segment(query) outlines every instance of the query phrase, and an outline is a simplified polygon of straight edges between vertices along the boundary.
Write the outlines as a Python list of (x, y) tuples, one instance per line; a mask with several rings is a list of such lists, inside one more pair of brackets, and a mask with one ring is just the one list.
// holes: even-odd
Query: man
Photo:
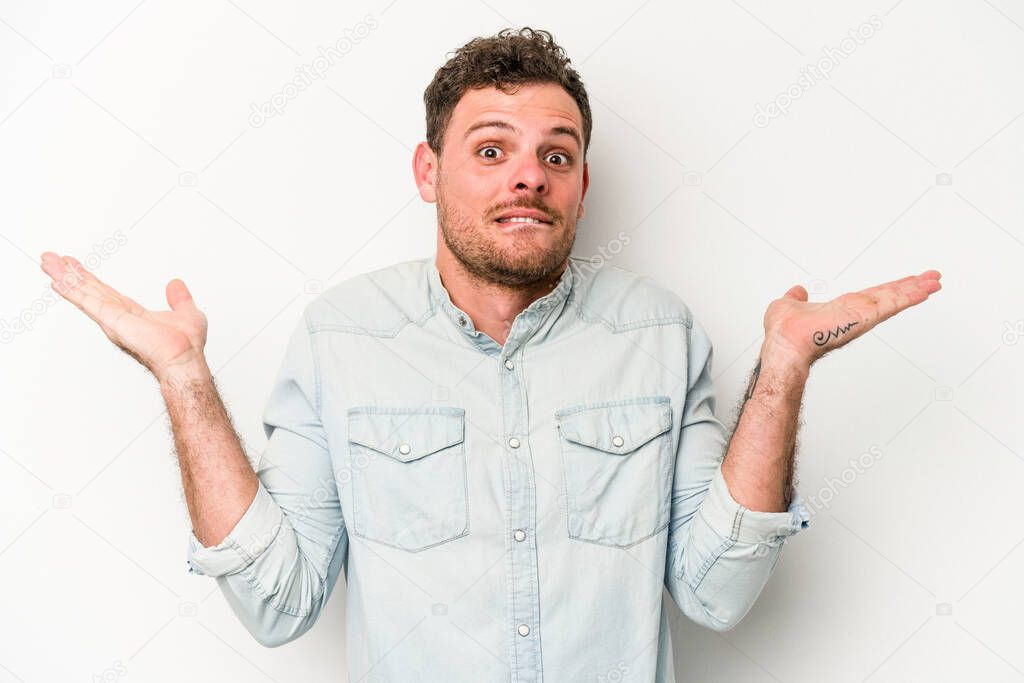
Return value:
[(799, 284), (771, 303), (764, 317), (765, 338), (732, 438), (714, 413), (710, 340), (683, 300), (648, 277), (570, 256), (589, 181), (586, 155), (593, 127), (585, 88), (548, 32), (525, 29), (470, 41), (444, 65), (426, 90), (427, 138), (415, 151), (412, 169), (423, 200), (437, 203), (437, 254), (401, 263), (334, 285), (308, 305), (292, 337), (262, 419), (268, 442), (254, 473), (228, 419), (203, 356), (207, 325), (182, 280), (172, 280), (165, 291), (171, 311), (151, 312), (97, 280), (74, 259), (46, 252), (42, 262), (56, 289), (100, 324), (109, 338), (155, 374), (167, 404), (193, 528), (188, 555), (190, 571), (215, 577), (234, 612), (258, 641), (273, 647), (297, 638), (316, 623), (343, 569), (347, 587), (347, 657), (351, 681), (674, 681), (671, 644), (662, 586), (688, 618), (717, 631), (731, 628), (746, 615), (776, 566), (785, 539), (808, 525), (809, 514), (793, 491), (793, 459), (801, 395), (813, 361), (941, 288), (934, 270), (813, 304)]

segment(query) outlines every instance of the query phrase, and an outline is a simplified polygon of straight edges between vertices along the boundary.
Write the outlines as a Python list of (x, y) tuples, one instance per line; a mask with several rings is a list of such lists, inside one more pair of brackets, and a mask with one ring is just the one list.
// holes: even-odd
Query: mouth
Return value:
[(542, 212), (534, 210), (514, 210), (505, 213), (493, 221), (501, 225), (526, 225), (549, 226), (553, 224), (551, 218)]

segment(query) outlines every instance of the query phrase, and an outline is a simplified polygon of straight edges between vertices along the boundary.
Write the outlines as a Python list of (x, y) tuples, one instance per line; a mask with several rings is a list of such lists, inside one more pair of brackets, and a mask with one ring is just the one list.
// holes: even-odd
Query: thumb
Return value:
[(166, 287), (166, 297), (171, 309), (176, 311), (188, 307), (195, 307), (194, 301), (186, 285), (181, 279), (175, 278), (170, 281)]
[(800, 285), (793, 285), (786, 293), (783, 297), (792, 298), (805, 303), (808, 299), (808, 293), (804, 287)]

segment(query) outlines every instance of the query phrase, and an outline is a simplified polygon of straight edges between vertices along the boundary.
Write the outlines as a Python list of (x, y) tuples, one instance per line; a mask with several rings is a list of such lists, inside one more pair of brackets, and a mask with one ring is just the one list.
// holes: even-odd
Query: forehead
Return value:
[(458, 139), (464, 137), (468, 128), (476, 122), (485, 118), (501, 118), (509, 121), (522, 130), (526, 127), (547, 127), (553, 125), (573, 125), (582, 135), (582, 118), (578, 105), (565, 89), (554, 83), (522, 84), (510, 95), (496, 88), (490, 87), (468, 90), (462, 97), (453, 111), (449, 129)]

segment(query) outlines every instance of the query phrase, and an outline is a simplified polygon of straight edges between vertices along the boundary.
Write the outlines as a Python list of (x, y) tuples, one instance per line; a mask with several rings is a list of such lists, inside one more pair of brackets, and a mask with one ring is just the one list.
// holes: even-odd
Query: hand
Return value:
[(203, 355), (207, 332), (207, 317), (197, 308), (184, 282), (175, 278), (166, 285), (166, 298), (171, 311), (151, 311), (100, 281), (76, 259), (70, 256), (61, 257), (52, 252), (43, 252), (41, 267), (53, 280), (51, 287), (94, 320), (112, 342), (148, 369), (160, 380), (173, 368), (204, 360)]
[(809, 303), (807, 290), (799, 285), (792, 287), (783, 297), (772, 302), (764, 316), (765, 344), (791, 361), (807, 367), (830, 351), (846, 344), (902, 310), (922, 302), (941, 288), (941, 274), (933, 269), (919, 275), (906, 277), (860, 291), (847, 293), (828, 302)]

